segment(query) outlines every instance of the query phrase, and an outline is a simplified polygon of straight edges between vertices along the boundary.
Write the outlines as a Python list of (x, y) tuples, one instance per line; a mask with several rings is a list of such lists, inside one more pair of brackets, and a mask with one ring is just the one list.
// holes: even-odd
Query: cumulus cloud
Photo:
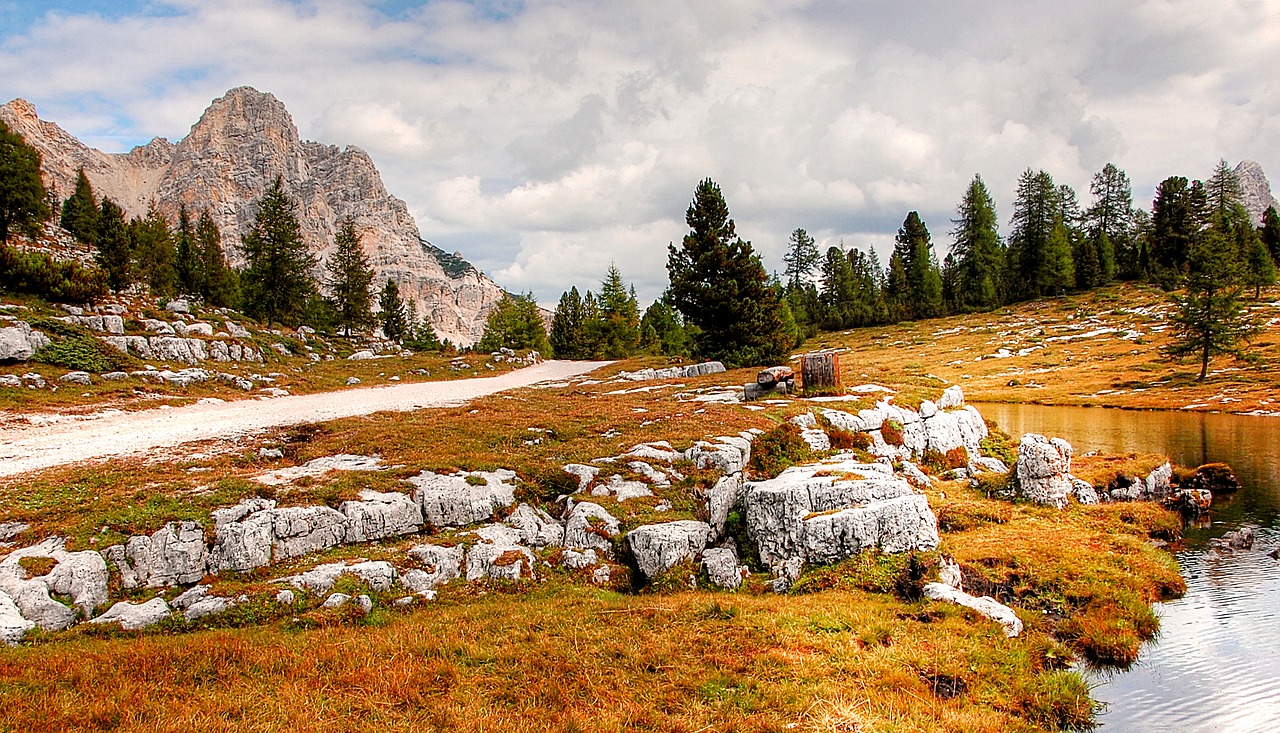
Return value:
[(1272, 71), (1280, 61), (1280, 20), (1269, 4), (1235, 0), (993, 0), (841, 2), (837, 0), (474, 3), (367, 0), (153, 0), (134, 4), (53, 2), (48, 11), (5, 8), (6, 30), (0, 30), (0, 98), (26, 97), (46, 116), (94, 145), (117, 151), (159, 135), (180, 139), (213, 98), (242, 83), (273, 93), (287, 105), (305, 138), (369, 150), (391, 191), (408, 202), (426, 238), (477, 263), (511, 290), (531, 290), (546, 304), (571, 285), (593, 288), (612, 262), (648, 301), (664, 288), (666, 246), (685, 234), (683, 215), (697, 181), (709, 176), (721, 183), (742, 237), (752, 240), (770, 269), (779, 269), (789, 231), (804, 226), (825, 246), (887, 247), (908, 210), (919, 210), (944, 252), (954, 204), (975, 172), (983, 175), (1006, 222), (1014, 181), (1025, 168), (1044, 168), (1088, 198), (1089, 177), (1109, 160), (1128, 170), (1141, 203), (1167, 175), (1205, 176), (1217, 159), (1255, 158), (1274, 173), (1279, 169), (1280, 99), (1270, 93)]

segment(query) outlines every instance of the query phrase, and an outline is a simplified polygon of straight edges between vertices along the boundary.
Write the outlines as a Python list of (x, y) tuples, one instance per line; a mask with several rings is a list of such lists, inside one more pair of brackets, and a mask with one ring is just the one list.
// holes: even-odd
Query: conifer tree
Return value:
[(1163, 180), (1157, 189), (1151, 216), (1150, 254), (1153, 268), (1176, 272), (1187, 261), (1191, 249), (1206, 224), (1206, 210), (1208, 204), (1203, 187), (1197, 182), (1191, 186), (1186, 177), (1172, 176)]
[(38, 152), (0, 121), (0, 245), (7, 244), (12, 230), (18, 229), (32, 238), (38, 234), (41, 223), (48, 219), (51, 212), (40, 173), (41, 158)]
[(583, 359), (590, 358), (587, 329), (583, 301), (575, 285), (568, 291), (562, 294), (553, 317), (549, 338), (551, 352), (557, 359)]
[(221, 235), (208, 210), (202, 212), (196, 227), (195, 240), (199, 266), (200, 293), (205, 303), (215, 307), (230, 307), (238, 298), (238, 273), (228, 265), (221, 243)]
[(1260, 298), (1261, 287), (1276, 284), (1277, 278), (1276, 266), (1261, 236), (1250, 228), (1245, 230), (1245, 284), (1253, 286), (1255, 299)]
[(672, 301), (688, 322), (698, 327), (695, 344), (698, 355), (736, 366), (778, 363), (787, 355), (790, 339), (781, 317), (781, 299), (779, 293), (770, 287), (763, 265), (749, 244), (736, 235), (734, 223), (718, 186), (709, 178), (699, 184), (686, 214), (686, 221), (691, 230), (684, 238), (681, 247), (669, 246), (668, 268)]
[(374, 273), (361, 247), (353, 220), (349, 217), (340, 221), (335, 238), (335, 249), (326, 264), (327, 279), (326, 284), (329, 290), (329, 301), (333, 308), (337, 327), (348, 337), (355, 331), (360, 331), (372, 325), (374, 321), (372, 310), (373, 295), (371, 289)]
[(1004, 249), (998, 233), (998, 223), (994, 203), (981, 177), (976, 174), (957, 208), (957, 217), (952, 221), (954, 242), (952, 252), (957, 260), (956, 285), (959, 309), (968, 311), (993, 309), (1002, 303), (1001, 277), (1004, 264)]
[(851, 312), (855, 305), (856, 285), (851, 268), (849, 256), (839, 247), (833, 246), (828, 249), (822, 264), (822, 288), (819, 297), (822, 308), (821, 326), (828, 330), (841, 330), (855, 325), (855, 320)]
[(402, 342), (402, 346), (417, 352), (440, 352), (446, 348), (447, 341), (443, 342), (438, 338), (428, 313), (420, 320), (416, 318), (417, 308), (414, 299), (409, 298), (404, 305), (408, 315), (408, 335)]
[(96, 243), (98, 213), (99, 213), (98, 203), (82, 167), (77, 172), (76, 183), (73, 192), (62, 205), (60, 221), (60, 226), (69, 232), (80, 242), (92, 246)]
[(786, 268), (785, 272), (788, 287), (792, 289), (798, 288), (810, 275), (820, 262), (820, 256), (814, 239), (802, 228), (797, 228), (791, 233), (789, 241), (789, 247), (783, 258)]
[(1055, 234), (1055, 230), (1062, 221), (1062, 211), (1058, 199), (1058, 191), (1050, 174), (1044, 171), (1034, 172), (1028, 169), (1020, 176), (1015, 196), (1006, 268), (1011, 294), (1016, 299), (1030, 299), (1061, 290), (1073, 283), (1073, 278), (1064, 283), (1058, 279), (1063, 275), (1063, 256), (1070, 258), (1070, 240), (1065, 231)]
[(1274, 206), (1270, 206), (1264, 214), (1261, 228), (1259, 232), (1261, 238), (1275, 263), (1280, 264), (1280, 215)]
[(179, 292), (194, 295), (203, 295), (206, 288), (204, 281), (205, 276), (196, 239), (195, 229), (185, 204), (180, 206), (178, 226), (173, 234), (175, 248), (177, 281)]
[(657, 347), (656, 353), (668, 356), (688, 356), (690, 347), (690, 338), (677, 310), (671, 306), (665, 293), (662, 298), (655, 301), (646, 310), (641, 320), (642, 332), (651, 335)]
[[(931, 237), (927, 227), (916, 211), (911, 211), (907, 216), (898, 232), (893, 257), (898, 258), (901, 264), (905, 292), (894, 293), (899, 300), (897, 308), (905, 318), (914, 319), (935, 317), (943, 314), (942, 286), (940, 272), (932, 251)], [(891, 270), (896, 266), (891, 258)]]
[(98, 227), (96, 237), (97, 250), (94, 261), (107, 273), (108, 285), (112, 290), (119, 291), (127, 287), (133, 282), (131, 260), (131, 246), (128, 228), (125, 222), (123, 210), (110, 199), (105, 197), (101, 201), (98, 219)]
[(634, 291), (629, 292), (622, 280), (620, 272), (616, 267), (611, 265), (601, 286), (601, 292), (597, 300), (600, 320), (595, 350), (604, 358), (616, 359), (630, 357), (639, 346), (640, 334), (640, 315)]
[(308, 250), (302, 238), (299, 225), (293, 210), (294, 204), (284, 191), (282, 177), (278, 176), (262, 197), (251, 231), (242, 238), (242, 249), (248, 261), (242, 280), (245, 312), (269, 324), (280, 322), (294, 326), (302, 316), (308, 300), (317, 290), (311, 273), (317, 261)]
[(477, 345), (478, 350), (491, 352), (503, 348), (515, 350), (530, 349), (545, 353), (550, 350), (541, 314), (531, 293), (514, 296), (506, 293), (489, 313), (483, 334)]
[(1206, 379), (1211, 358), (1223, 354), (1239, 354), (1241, 342), (1256, 332), (1257, 327), (1250, 319), (1242, 301), (1242, 268), (1238, 258), (1237, 247), (1219, 230), (1209, 229), (1192, 242), (1189, 252), (1183, 293), (1172, 295), (1178, 311), (1171, 318), (1174, 324), (1173, 341), (1167, 352), (1175, 358), (1190, 356), (1198, 358), (1201, 366), (1198, 382)]
[(132, 241), (132, 254), (135, 270), (135, 280), (146, 283), (152, 294), (168, 297), (174, 294), (177, 284), (176, 255), (172, 235), (167, 222), (153, 201), (145, 218), (131, 220), (129, 228)]
[(1125, 173), (1112, 163), (1108, 163), (1100, 172), (1094, 175), (1089, 189), (1095, 201), (1084, 214), (1086, 235), (1094, 240), (1098, 254), (1102, 282), (1108, 282), (1117, 276), (1137, 277), (1134, 266), (1137, 260), (1132, 233), (1133, 207), (1130, 181)]
[(406, 310), (406, 306), (399, 293), (398, 283), (389, 278), (379, 294), (379, 322), (384, 336), (391, 341), (400, 342), (409, 334), (410, 317)]

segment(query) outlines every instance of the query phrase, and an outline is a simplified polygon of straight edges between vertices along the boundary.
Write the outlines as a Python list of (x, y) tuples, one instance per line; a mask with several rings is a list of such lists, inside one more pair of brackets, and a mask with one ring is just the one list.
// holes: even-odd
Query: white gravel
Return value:
[(141, 453), (195, 441), (235, 438), (287, 425), (319, 422), (383, 411), (410, 411), (422, 408), (459, 406), (475, 398), (544, 381), (565, 380), (594, 370), (610, 362), (549, 361), (493, 377), (405, 384), (257, 400), (244, 400), (215, 404), (204, 403), (169, 409), (151, 409), (129, 413), (110, 411), (95, 419), (68, 421), (49, 421), (43, 424), (0, 430), (0, 476), (10, 476), (64, 464)]

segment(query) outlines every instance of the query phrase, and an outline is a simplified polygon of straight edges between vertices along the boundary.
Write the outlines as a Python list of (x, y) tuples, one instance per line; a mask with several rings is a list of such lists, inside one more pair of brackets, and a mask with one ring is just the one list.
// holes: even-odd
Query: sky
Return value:
[(821, 246), (874, 247), (884, 259), (907, 212), (917, 210), (930, 228), (939, 257), (946, 253), (956, 205), (975, 173), (985, 178), (1006, 231), (1016, 179), (1025, 169), (1046, 170), (1088, 204), (1090, 177), (1110, 161), (1129, 173), (1137, 203), (1148, 208), (1156, 185), (1168, 175), (1207, 178), (1217, 161), (1251, 159), (1280, 176), (1280, 2), (1251, 0), (824, 0), (585, 2), (332, 0), (0, 0), (0, 102), (21, 96), (82, 141), (109, 152), (123, 152), (156, 136), (181, 140), (213, 99), (242, 84), (273, 94), (287, 106), (304, 139), (368, 150), (391, 193), (406, 201), (425, 239), (449, 251), (458, 251), (510, 291), (529, 291), (548, 307), (570, 286), (595, 289), (612, 263), (648, 303), (665, 289), (667, 247), (689, 231), (683, 218), (698, 182), (709, 176), (721, 186), (740, 236), (751, 241), (769, 271), (780, 271), (790, 231), (804, 227)]

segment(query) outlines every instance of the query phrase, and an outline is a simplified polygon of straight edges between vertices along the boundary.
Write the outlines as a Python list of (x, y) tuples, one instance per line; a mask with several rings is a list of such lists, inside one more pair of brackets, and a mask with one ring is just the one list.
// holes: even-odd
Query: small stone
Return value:
[(81, 371), (72, 371), (60, 376), (58, 381), (70, 384), (77, 384), (85, 386), (91, 385), (92, 381), (89, 373)]
[(291, 605), (295, 603), (296, 597), (294, 592), (289, 589), (282, 589), (275, 595), (274, 600), (279, 603)]
[(337, 608), (346, 604), (351, 598), (349, 595), (341, 593), (333, 593), (327, 597), (325, 601), (322, 604), (322, 608)]
[(349, 386), (352, 386), (361, 384), (361, 380), (359, 378), (352, 376), (353, 377), (348, 377), (345, 383)]
[(359, 605), (365, 614), (367, 614), (371, 612), (373, 608), (373, 600), (367, 595), (361, 594), (356, 599), (357, 604)]

